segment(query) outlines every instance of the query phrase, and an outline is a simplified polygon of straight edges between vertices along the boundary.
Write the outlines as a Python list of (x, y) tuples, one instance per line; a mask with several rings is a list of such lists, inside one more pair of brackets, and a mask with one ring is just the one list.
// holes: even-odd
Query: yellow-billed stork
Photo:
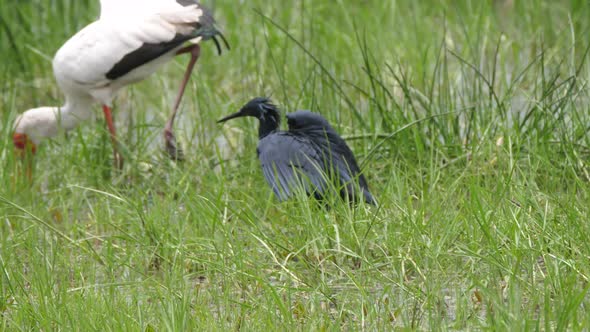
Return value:
[(92, 115), (92, 104), (101, 103), (113, 145), (115, 166), (122, 167), (123, 159), (117, 150), (117, 136), (111, 113), (112, 101), (118, 91), (125, 86), (143, 80), (176, 55), (190, 53), (191, 57), (173, 107), (172, 112), (164, 130), (164, 136), (168, 153), (175, 159), (181, 158), (180, 150), (176, 148), (175, 137), (173, 133), (173, 123), (188, 80), (200, 53), (199, 41), (213, 39), (220, 54), (221, 47), (216, 37), (220, 37), (229, 49), (227, 41), (215, 26), (215, 22), (209, 11), (195, 0), (101, 0), (101, 13), (99, 19), (85, 27), (68, 40), (57, 52), (53, 60), (53, 71), (58, 84), (65, 96), (65, 104), (60, 107), (42, 107), (31, 109), (17, 117), (14, 127), (13, 142), (18, 153), (23, 154), (28, 151), (35, 153), (37, 144), (42, 140), (57, 135), (60, 129), (67, 130), (72, 129)]

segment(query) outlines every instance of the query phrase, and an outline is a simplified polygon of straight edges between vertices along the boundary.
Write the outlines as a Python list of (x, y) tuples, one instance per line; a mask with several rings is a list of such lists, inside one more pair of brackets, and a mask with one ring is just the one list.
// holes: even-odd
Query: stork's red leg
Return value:
[(185, 72), (184, 77), (177, 95), (173, 109), (164, 129), (164, 136), (166, 144), (166, 149), (170, 157), (175, 160), (183, 160), (183, 154), (181, 149), (177, 148), (176, 141), (173, 131), (174, 121), (181, 101), (187, 84), (189, 80), (194, 67), (200, 55), (200, 45), (192, 45), (179, 50), (176, 54), (191, 53), (191, 58)]
[(175, 55), (179, 55), (187, 53), (192, 53), (195, 46), (199, 46), (197, 45), (191, 45), (184, 47), (178, 50)]
[(103, 105), (103, 111), (109, 132), (113, 147), (113, 154), (115, 167), (122, 170), (123, 164), (123, 159), (118, 150), (118, 144), (115, 126), (113, 121), (112, 114), (110, 107)]

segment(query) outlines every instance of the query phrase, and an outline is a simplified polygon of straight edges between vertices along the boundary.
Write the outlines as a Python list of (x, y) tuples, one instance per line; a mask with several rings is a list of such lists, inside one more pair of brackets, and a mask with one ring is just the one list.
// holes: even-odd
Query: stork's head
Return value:
[(17, 117), (14, 124), (13, 143), (14, 144), (15, 152), (18, 156), (23, 157), (28, 153), (34, 154), (36, 151), (36, 146), (38, 141), (34, 140), (35, 124), (38, 118), (39, 112), (34, 109), (25, 112)]
[(251, 100), (247, 103), (237, 112), (225, 117), (218, 121), (218, 124), (234, 118), (249, 116), (257, 118), (260, 122), (259, 138), (261, 138), (278, 129), (280, 124), (280, 113), (276, 105), (271, 102), (269, 98), (262, 97), (258, 97)]
[(38, 143), (44, 138), (55, 135), (57, 128), (57, 116), (59, 109), (55, 107), (42, 107), (29, 110), (18, 116), (14, 123), (13, 142), (16, 156), (21, 160), (25, 162), (25, 174), (30, 178), (32, 170), (32, 157), (36, 152)]
[(36, 145), (42, 140), (49, 137), (55, 136), (57, 132), (60, 111), (58, 107), (41, 107), (28, 110), (16, 118), (14, 126), (13, 143), (18, 154), (23, 154), (27, 152), (36, 153)]

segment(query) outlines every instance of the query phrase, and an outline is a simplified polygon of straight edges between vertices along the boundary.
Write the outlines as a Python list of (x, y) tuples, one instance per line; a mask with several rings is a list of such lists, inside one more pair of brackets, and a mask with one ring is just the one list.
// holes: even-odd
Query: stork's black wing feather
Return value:
[(311, 140), (286, 132), (279, 132), (268, 135), (260, 140), (258, 147), (258, 155), (262, 168), (265, 179), (272, 188), (277, 197), (281, 200), (285, 200), (293, 195), (297, 189), (303, 189), (310, 195), (314, 195), (319, 198), (326, 189), (326, 180), (323, 172), (321, 151)]
[(193, 30), (188, 34), (183, 34), (177, 33), (171, 40), (154, 43), (144, 43), (138, 48), (127, 54), (110, 69), (106, 74), (106, 78), (113, 80), (117, 79), (127, 74), (136, 68), (156, 59), (180, 46), (184, 43), (195, 38), (202, 37), (202, 40), (212, 39), (216, 45), (219, 54), (221, 54), (221, 46), (216, 38), (219, 36), (229, 50), (229, 44), (223, 35), (215, 26), (215, 21), (211, 13), (197, 2), (192, 0), (185, 0), (183, 1), (176, 1), (183, 6), (198, 5), (203, 14), (198, 21), (193, 23)]
[(139, 67), (165, 54), (186, 42), (194, 37), (187, 35), (178, 34), (171, 40), (166, 42), (156, 43), (145, 43), (140, 47), (133, 51), (127, 54), (108, 71), (105, 76), (110, 80), (114, 80), (127, 74), (134, 69)]

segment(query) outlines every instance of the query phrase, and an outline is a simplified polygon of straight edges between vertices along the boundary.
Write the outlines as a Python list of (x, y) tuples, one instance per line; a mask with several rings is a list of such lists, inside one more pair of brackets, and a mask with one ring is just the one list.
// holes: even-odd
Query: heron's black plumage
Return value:
[(327, 183), (322, 171), (322, 157), (311, 141), (304, 137), (287, 132), (279, 131), (266, 136), (260, 140), (257, 150), (258, 157), (261, 163), (261, 167), (265, 178), (279, 199), (284, 200), (293, 195), (298, 188), (302, 188), (309, 194), (321, 198), (322, 193), (327, 189)]
[(368, 188), (368, 185), (365, 177), (361, 172), (353, 153), (345, 142), (332, 127), (327, 120), (320, 115), (309, 111), (298, 111), (286, 115), (289, 128), (289, 132), (296, 133), (309, 138), (320, 150), (323, 153), (324, 163), (327, 163), (326, 169), (329, 173), (334, 172), (331, 176), (339, 179), (345, 186), (341, 194), (346, 195), (352, 200), (355, 200), (355, 179), (358, 178), (358, 185), (361, 190), (365, 201), (369, 203), (376, 203)]
[[(222, 119), (218, 122), (223, 122), (233, 118), (245, 116), (252, 116), (258, 118), (260, 123), (259, 132), (259, 142), (257, 151), (264, 176), (278, 198), (284, 200), (291, 197), (299, 187), (317, 198), (322, 198), (330, 187), (331, 181), (338, 187), (342, 187), (341, 196), (346, 197), (352, 201), (362, 199), (371, 205), (376, 203), (370, 192), (365, 178), (361, 173), (351, 150), (326, 120), (318, 114), (307, 111), (298, 111), (287, 115), (289, 131), (279, 131), (280, 119), (279, 110), (266, 98), (255, 98), (249, 102), (237, 112)], [(361, 199), (358, 194), (358, 188), (362, 191)]]

